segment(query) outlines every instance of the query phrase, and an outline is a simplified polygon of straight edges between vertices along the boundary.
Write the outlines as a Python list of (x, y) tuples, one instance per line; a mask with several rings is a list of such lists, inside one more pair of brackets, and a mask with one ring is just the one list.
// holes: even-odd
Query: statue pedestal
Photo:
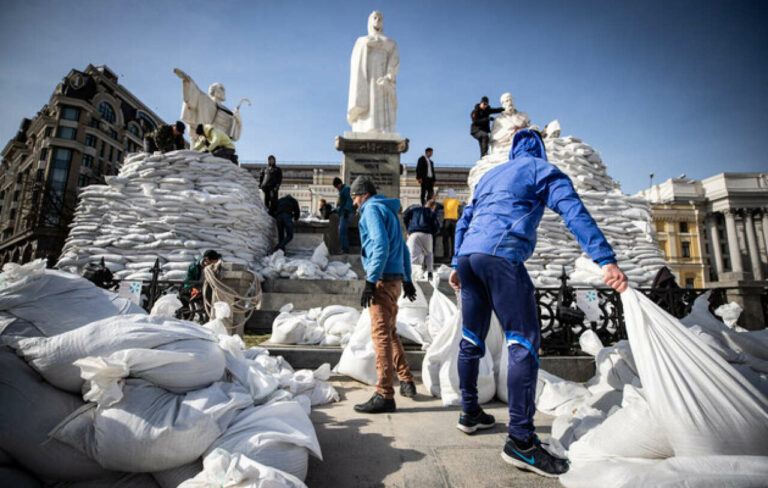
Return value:
[(345, 184), (349, 185), (359, 176), (364, 176), (370, 179), (376, 187), (378, 192), (390, 198), (400, 198), (400, 154), (408, 151), (409, 139), (400, 139), (398, 135), (388, 134), (345, 133), (344, 137), (337, 136), (335, 140), (336, 149), (343, 152), (344, 156), (340, 171)]

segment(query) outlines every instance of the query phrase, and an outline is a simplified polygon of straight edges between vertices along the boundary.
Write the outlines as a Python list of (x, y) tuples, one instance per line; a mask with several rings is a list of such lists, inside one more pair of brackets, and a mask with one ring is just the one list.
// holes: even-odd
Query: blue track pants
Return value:
[(457, 269), (461, 283), (463, 326), (458, 362), (458, 368), (463, 410), (469, 414), (480, 409), (477, 399), (477, 382), (479, 363), (485, 352), (485, 341), (490, 325), (491, 310), (495, 312), (503, 328), (508, 357), (507, 385), (509, 400), (509, 435), (524, 442), (534, 434), (535, 393), (539, 363), (540, 329), (533, 285), (523, 264), (514, 264), (503, 258), (482, 254), (474, 254), (459, 257)]

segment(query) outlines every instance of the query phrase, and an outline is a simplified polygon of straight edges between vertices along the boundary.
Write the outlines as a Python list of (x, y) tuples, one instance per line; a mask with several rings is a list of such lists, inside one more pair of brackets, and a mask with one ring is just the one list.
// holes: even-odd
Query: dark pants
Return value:
[(471, 133), (472, 136), (478, 140), (480, 146), (481, 158), (487, 154), (489, 145), (489, 139), (490, 135), (488, 132), (480, 130), (473, 130)]
[(212, 151), (212, 155), (226, 159), (228, 159), (235, 164), (239, 164), (237, 156), (234, 149), (221, 147), (217, 147)]
[(154, 153), (158, 149), (154, 139), (153, 137), (145, 137), (143, 143), (143, 148), (144, 152), (149, 153)]
[(507, 387), (509, 398), (509, 435), (522, 441), (529, 439), (534, 433), (535, 395), (539, 363), (540, 329), (533, 285), (523, 264), (514, 264), (503, 258), (482, 254), (474, 254), (459, 257), (457, 269), (460, 277), (463, 321), (462, 337), (458, 360), (458, 368), (463, 410), (469, 414), (480, 408), (477, 399), (477, 382), (479, 363), (485, 352), (485, 339), (489, 329), (491, 310), (495, 312), (503, 328), (508, 354)]
[(452, 259), (454, 254), (455, 236), (456, 225), (457, 221), (453, 219), (445, 219), (443, 225), (442, 231), (443, 253), (444, 258)]
[(270, 215), (275, 216), (275, 213), (277, 206), (279, 189), (275, 188), (276, 189), (267, 189), (263, 190), (264, 194), (264, 203)]
[(338, 230), (341, 247), (343, 253), (347, 254), (350, 252), (350, 248), (348, 232), (350, 218), (351, 216), (350, 212), (346, 211), (340, 211), (339, 214)]
[(435, 179), (423, 178), (421, 185), (421, 191), (420, 198), (422, 207), (425, 203), (425, 202), (432, 199), (434, 192), (434, 187)]
[(293, 228), (294, 226), (291, 214), (281, 213), (276, 217), (277, 223), (279, 242), (275, 249), (281, 249), (285, 252), (285, 247), (293, 238)]

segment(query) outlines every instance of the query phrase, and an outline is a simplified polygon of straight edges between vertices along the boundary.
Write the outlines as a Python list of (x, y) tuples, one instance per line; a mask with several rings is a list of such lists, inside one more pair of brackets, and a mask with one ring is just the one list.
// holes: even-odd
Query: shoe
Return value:
[(430, 283), (433, 279), (433, 273), (429, 272), (427, 275), (428, 280)]
[(367, 402), (353, 406), (355, 411), (363, 413), (390, 413), (395, 411), (396, 407), (394, 398), (388, 399), (377, 393), (375, 393)]
[(473, 414), (461, 413), (459, 421), (456, 427), (464, 433), (470, 434), (480, 429), (488, 429), (495, 426), (495, 418), (491, 415), (486, 413), (481, 409)]
[(520, 449), (514, 439), (508, 437), (501, 455), (502, 459), (506, 462), (520, 469), (530, 471), (546, 477), (557, 477), (567, 472), (569, 468), (568, 460), (556, 457), (543, 448), (538, 436), (534, 436), (533, 445), (526, 449)]
[(400, 393), (402, 396), (410, 398), (415, 397), (416, 393), (415, 383), (412, 381), (408, 382), (400, 382)]

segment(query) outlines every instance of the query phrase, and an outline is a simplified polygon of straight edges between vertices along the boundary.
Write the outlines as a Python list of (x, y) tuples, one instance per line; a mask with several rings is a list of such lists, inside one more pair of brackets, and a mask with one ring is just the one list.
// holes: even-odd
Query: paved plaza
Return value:
[[(393, 414), (366, 415), (355, 412), (352, 406), (368, 399), (373, 394), (374, 388), (342, 376), (331, 378), (341, 397), (340, 402), (314, 407), (311, 416), (323, 451), (324, 461), (311, 458), (306, 484), (311, 488), (372, 487), (411, 487), (418, 488), (441, 487), (472, 487), (481, 488), (504, 487), (560, 487), (558, 481), (520, 471), (504, 463), (499, 455), (506, 435), (507, 408), (502, 402), (495, 402), (485, 405), (485, 410), (494, 415), (498, 422), (496, 427), (470, 436), (462, 433), (455, 428), (460, 409), (456, 407), (444, 408), (440, 400), (424, 393), (425, 389), (417, 377), (417, 397), (409, 399), (396, 395), (398, 411)], [(548, 439), (553, 418), (537, 413), (536, 418), (537, 431), (542, 440)]]

